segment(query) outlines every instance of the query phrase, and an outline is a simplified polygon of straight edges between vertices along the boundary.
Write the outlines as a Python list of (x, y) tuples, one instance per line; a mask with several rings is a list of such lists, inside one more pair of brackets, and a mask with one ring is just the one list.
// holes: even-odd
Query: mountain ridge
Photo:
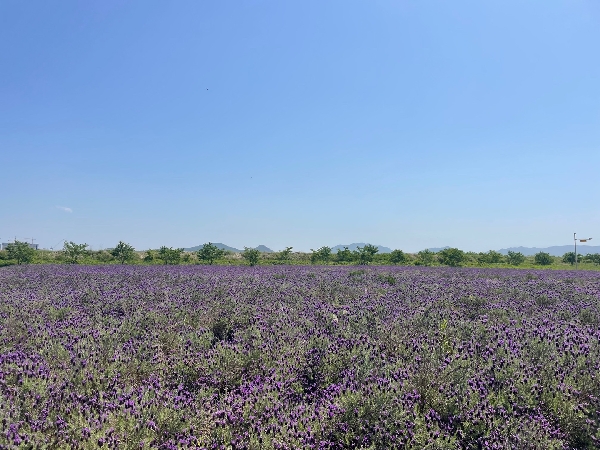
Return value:
[[(227, 245), (222, 243), (211, 243), (215, 246), (220, 249), (228, 251), (235, 253), (241, 253), (244, 251)], [(274, 251), (262, 244), (254, 248), (260, 251), (266, 253), (272, 253)], [(204, 244), (199, 245), (183, 249), (187, 252), (192, 252), (197, 251), (203, 248)]]
[[(332, 252), (333, 253), (335, 253), (339, 250), (343, 250), (346, 246), (351, 251), (355, 251), (359, 247), (363, 247), (368, 244), (364, 243), (351, 243), (353, 244), (343, 245), (337, 245), (331, 248)], [(392, 251), (390, 248), (379, 245), (375, 245), (378, 249), (380, 254), (381, 253), (391, 253)]]
[[(563, 245), (561, 246), (551, 246), (542, 248), (534, 247), (526, 247), (522, 246), (503, 248), (497, 251), (502, 254), (506, 255), (508, 251), (519, 252), (526, 256), (532, 256), (540, 252), (548, 253), (553, 256), (563, 256), (565, 253), (574, 251), (574, 245)], [(350, 251), (354, 251), (359, 247), (364, 247), (367, 243), (354, 243), (346, 245), (336, 245), (330, 248), (334, 254), (339, 250), (343, 250), (346, 246)], [(578, 254), (600, 253), (600, 246), (584, 245), (578, 245)], [(217, 248), (236, 253), (240, 253), (244, 251), (222, 243), (213, 243)], [(266, 246), (261, 244), (255, 248), (261, 252), (266, 253), (273, 253), (275, 251)], [(381, 245), (376, 245), (380, 254), (391, 253), (392, 249)], [(196, 246), (183, 249), (189, 252), (197, 251), (201, 249), (203, 245)], [(446, 246), (427, 249), (435, 253), (450, 247)], [(418, 253), (416, 252), (406, 252), (409, 253)]]

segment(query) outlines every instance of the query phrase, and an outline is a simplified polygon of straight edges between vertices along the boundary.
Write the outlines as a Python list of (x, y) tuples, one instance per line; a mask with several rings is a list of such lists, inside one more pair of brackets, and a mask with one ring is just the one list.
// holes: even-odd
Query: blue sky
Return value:
[(0, 238), (33, 237), (45, 248), (66, 239), (106, 248), (122, 239), (140, 249), (162, 246), (186, 247), (212, 241), (239, 247), (263, 244), (277, 250), (289, 245), (300, 250), (353, 242), (368, 242), (411, 251), (446, 245), (477, 251), (519, 245), (542, 247), (572, 242), (572, 232), (600, 237), (600, 57), (600, 4), (594, 0), (536, 1), (236, 1), (132, 1), (62, 2), (4, 0), (0, 4), (0, 140), (2, 204), (0, 211)]

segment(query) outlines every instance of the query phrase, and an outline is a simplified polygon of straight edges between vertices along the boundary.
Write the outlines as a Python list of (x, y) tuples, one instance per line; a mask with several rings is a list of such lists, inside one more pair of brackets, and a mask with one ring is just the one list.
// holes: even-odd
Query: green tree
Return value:
[(597, 254), (590, 254), (586, 255), (586, 257), (589, 261), (594, 263), (598, 265), (600, 265), (600, 254), (596, 253)]
[(154, 250), (147, 250), (145, 256), (143, 257), (143, 261), (146, 262), (150, 263), (153, 262), (158, 259), (158, 256), (156, 251)]
[(288, 262), (290, 261), (293, 247), (286, 247), (285, 249), (280, 252), (276, 255), (277, 260), (282, 263)]
[(545, 252), (539, 252), (534, 255), (534, 260), (535, 264), (540, 265), (550, 265), (553, 263), (553, 259), (551, 255)]
[(408, 258), (406, 254), (401, 250), (395, 249), (397, 250), (394, 250), (390, 253), (389, 258), (390, 263), (395, 265), (400, 264), (400, 265), (405, 264), (408, 260)]
[(166, 265), (176, 265), (180, 263), (184, 249), (182, 248), (174, 248), (163, 246), (158, 250), (158, 258), (162, 260)]
[(260, 257), (260, 251), (254, 248), (244, 247), (244, 251), (242, 253), (242, 257), (247, 261), (250, 266), (254, 266), (258, 264)]
[(442, 250), (437, 254), (438, 260), (441, 264), (453, 267), (458, 267), (463, 263), (465, 259), (465, 255), (463, 251), (459, 249), (455, 248), (447, 248)]
[(215, 260), (222, 258), (225, 254), (225, 250), (219, 248), (215, 245), (209, 242), (202, 246), (196, 253), (198, 260), (208, 264), (212, 265)]
[(324, 246), (316, 250), (311, 249), (312, 254), (311, 255), (311, 263), (315, 264), (321, 262), (328, 265), (331, 255), (331, 248), (327, 246)]
[(518, 252), (508, 251), (508, 253), (506, 257), (506, 262), (511, 265), (517, 266), (522, 264), (525, 260), (526, 259), (524, 255), (520, 252)]
[(358, 264), (361, 265), (367, 265), (372, 262), (375, 255), (379, 250), (375, 245), (367, 244), (363, 247), (359, 247), (354, 251), (354, 255)]
[(87, 249), (88, 245), (84, 243), (85, 244), (77, 244), (71, 241), (67, 242), (65, 241), (63, 248), (63, 254), (67, 262), (71, 264), (77, 264), (80, 258), (84, 256), (88, 253)]
[(349, 250), (347, 246), (342, 249), (338, 249), (336, 255), (336, 261), (342, 263), (348, 263), (353, 261), (353, 255), (352, 251)]
[(135, 249), (130, 245), (120, 240), (116, 247), (111, 251), (111, 255), (118, 260), (121, 264), (125, 264), (127, 262), (132, 260), (135, 256)]
[(434, 264), (435, 260), (435, 253), (429, 250), (428, 248), (417, 253), (417, 259), (415, 263), (417, 265), (426, 266), (430, 266)]
[(25, 263), (30, 263), (33, 259), (35, 251), (27, 242), (15, 241), (14, 243), (10, 243), (7, 247), (7, 254), (8, 258), (16, 261), (18, 265)]
[(479, 264), (497, 264), (502, 262), (503, 260), (503, 255), (497, 251), (491, 250), (486, 253), (479, 253), (477, 259)]
[[(576, 261), (576, 257), (575, 252), (568, 252), (563, 255), (562, 260), (563, 263), (568, 263), (572, 265), (574, 265)], [(581, 261), (581, 255), (578, 255), (578, 260)]]
[(111, 252), (103, 250), (100, 250), (96, 251), (91, 251), (88, 253), (91, 257), (99, 262), (104, 263), (108, 263), (114, 260), (115, 258), (113, 257)]

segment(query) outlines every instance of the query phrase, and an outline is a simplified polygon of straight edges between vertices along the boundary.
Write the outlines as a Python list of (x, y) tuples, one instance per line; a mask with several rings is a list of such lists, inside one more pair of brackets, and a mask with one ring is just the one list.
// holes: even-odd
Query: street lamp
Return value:
[[(576, 237), (576, 233), (574, 233), (575, 254), (575, 261), (576, 271), (578, 267), (577, 248), (577, 243), (578, 239)], [(592, 240), (591, 236), (590, 238), (583, 239), (579, 239), (579, 242), (586, 242), (590, 240)]]

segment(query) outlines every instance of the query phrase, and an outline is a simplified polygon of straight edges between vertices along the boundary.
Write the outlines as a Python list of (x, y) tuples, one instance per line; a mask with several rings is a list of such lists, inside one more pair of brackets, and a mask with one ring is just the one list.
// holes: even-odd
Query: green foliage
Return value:
[(196, 254), (199, 261), (212, 265), (215, 260), (222, 258), (226, 254), (225, 250), (220, 249), (210, 242), (208, 242), (202, 246), (202, 248), (197, 251)]
[(120, 240), (116, 247), (111, 251), (111, 255), (118, 260), (121, 264), (125, 264), (127, 262), (132, 260), (135, 256), (135, 249), (130, 245)]
[(375, 245), (367, 244), (363, 247), (358, 247), (354, 254), (358, 264), (361, 265), (367, 265), (372, 262), (374, 257), (377, 252), (378, 254), (378, 249)]
[(101, 263), (108, 263), (112, 262), (115, 258), (112, 256), (111, 252), (103, 250), (98, 250), (100, 251), (90, 251), (89, 254), (92, 258)]
[[(574, 265), (576, 261), (576, 257), (575, 252), (568, 252), (563, 255), (562, 260), (563, 263), (567, 263), (573, 265)], [(581, 260), (581, 256), (579, 254), (577, 259)]]
[(596, 326), (600, 323), (600, 316), (595, 310), (590, 308), (585, 308), (587, 309), (582, 309), (579, 314), (579, 319), (582, 323), (591, 325)]
[(143, 258), (143, 261), (146, 262), (150, 263), (153, 262), (158, 259), (158, 256), (156, 251), (154, 250), (148, 250), (147, 249), (146, 254)]
[(244, 247), (244, 251), (242, 252), (242, 256), (247, 262), (250, 266), (254, 266), (258, 264), (260, 257), (260, 251), (256, 249), (247, 247)]
[(77, 244), (71, 241), (64, 243), (63, 250), (63, 254), (67, 262), (71, 264), (77, 264), (80, 258), (88, 254), (87, 247), (89, 246), (86, 244)]
[(352, 251), (349, 250), (348, 247), (344, 247), (342, 251), (342, 249), (338, 249), (338, 250), (335, 256), (336, 256), (336, 261), (342, 263), (348, 263), (353, 261), (353, 255)]
[(3, 267), (13, 265), (17, 262), (13, 260), (8, 256), (8, 252), (5, 250), (0, 250), (0, 267)]
[(30, 263), (33, 259), (35, 250), (31, 248), (27, 242), (16, 241), (8, 245), (6, 250), (8, 258), (16, 261), (17, 264)]
[(162, 246), (158, 252), (158, 258), (163, 261), (167, 265), (178, 265), (181, 261), (182, 255), (184, 251), (183, 248), (178, 248), (174, 249), (170, 247)]
[(465, 255), (463, 251), (456, 248), (448, 248), (441, 251), (437, 254), (438, 259), (441, 264), (456, 267), (460, 266), (465, 260)]
[(311, 255), (311, 263), (315, 264), (320, 262), (328, 265), (329, 260), (331, 256), (331, 248), (327, 246), (324, 246), (316, 250), (311, 249), (312, 254)]
[(553, 259), (551, 255), (545, 252), (539, 252), (535, 254), (534, 259), (535, 264), (540, 265), (550, 265), (553, 263)]
[(400, 265), (405, 264), (408, 260), (408, 258), (406, 254), (401, 250), (395, 249), (397, 250), (394, 250), (390, 253), (389, 258), (390, 263), (395, 265), (400, 264)]
[(280, 252), (276, 255), (277, 260), (282, 263), (287, 262), (290, 260), (293, 247), (286, 247), (285, 249)]
[(428, 249), (426, 249), (417, 253), (417, 260), (415, 263), (416, 265), (425, 266), (430, 266), (434, 264), (435, 260), (435, 253), (434, 253)]
[(593, 263), (597, 265), (600, 265), (600, 254), (596, 253), (597, 254), (590, 254), (586, 255), (586, 260)]
[(232, 341), (234, 333), (234, 328), (230, 322), (224, 318), (220, 317), (212, 323), (210, 328), (213, 334), (212, 345), (219, 341)]
[(497, 264), (502, 263), (503, 259), (504, 259), (502, 254), (493, 250), (491, 250), (486, 253), (479, 253), (477, 257), (478, 264)]
[(377, 275), (377, 277), (381, 282), (386, 283), (390, 285), (395, 285), (396, 283), (396, 279), (392, 274), (386, 273), (382, 273)]
[(522, 264), (525, 260), (525, 256), (520, 252), (518, 252), (508, 251), (508, 253), (506, 257), (506, 262), (511, 265), (517, 266)]

